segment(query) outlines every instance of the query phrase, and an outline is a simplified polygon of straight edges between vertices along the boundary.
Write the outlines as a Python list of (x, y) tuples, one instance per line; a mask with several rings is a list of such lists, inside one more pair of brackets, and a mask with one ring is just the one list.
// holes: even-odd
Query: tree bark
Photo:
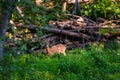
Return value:
[(8, 27), (9, 21), (11, 17), (12, 12), (15, 6), (15, 3), (18, 1), (16, 0), (3, 0), (1, 1), (2, 7), (2, 12), (0, 16), (0, 61), (2, 59), (3, 51), (4, 38)]

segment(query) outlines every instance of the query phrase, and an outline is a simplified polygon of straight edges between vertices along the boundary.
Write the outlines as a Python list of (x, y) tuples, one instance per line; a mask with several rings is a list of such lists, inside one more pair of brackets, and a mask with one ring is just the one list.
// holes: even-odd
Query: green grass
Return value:
[(76, 49), (70, 52), (71, 51), (67, 51), (67, 56), (59, 55), (54, 55), (53, 57), (49, 57), (40, 53), (35, 55), (27, 54), (22, 55), (14, 56), (10, 54), (5, 56), (1, 64), (0, 65), (0, 80), (120, 80), (120, 46), (118, 43), (114, 42), (109, 42), (111, 43), (106, 44), (104, 48), (103, 48), (99, 46), (91, 46), (85, 49)]

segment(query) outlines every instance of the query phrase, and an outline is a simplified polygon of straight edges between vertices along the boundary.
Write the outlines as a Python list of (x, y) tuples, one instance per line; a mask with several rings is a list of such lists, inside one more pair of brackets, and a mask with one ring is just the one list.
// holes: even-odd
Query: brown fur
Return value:
[(58, 44), (53, 46), (50, 48), (47, 44), (46, 50), (48, 55), (51, 56), (55, 54), (55, 53), (59, 53), (60, 55), (60, 53), (64, 55), (65, 56), (66, 56), (65, 49), (66, 51), (66, 46), (62, 44)]

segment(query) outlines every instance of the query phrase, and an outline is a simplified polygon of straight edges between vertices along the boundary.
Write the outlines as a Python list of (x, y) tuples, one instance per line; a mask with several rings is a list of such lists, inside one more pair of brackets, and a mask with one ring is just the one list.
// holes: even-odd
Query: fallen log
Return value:
[(75, 19), (78, 18), (76, 19), (82, 18), (86, 21), (88, 21), (92, 23), (96, 24), (96, 22), (90, 19), (83, 16), (79, 16), (70, 14), (64, 14), (69, 17), (74, 17)]
[[(48, 32), (54, 33), (57, 34), (55, 33), (69, 36), (76, 37), (82, 37), (82, 36), (86, 38), (88, 38), (90, 37), (86, 34), (84, 34), (88, 31), (88, 35), (89, 33), (89, 31), (93, 30), (94, 32), (95, 30), (95, 33), (92, 34), (96, 34), (97, 31), (97, 35), (98, 34), (98, 30), (99, 28), (102, 29), (114, 29), (119, 30), (120, 28), (120, 26), (112, 26), (114, 27), (104, 26), (97, 27), (93, 26), (95, 27), (91, 26), (87, 26), (86, 28), (81, 29), (77, 27), (68, 25), (64, 26), (67, 28), (70, 28), (74, 31), (69, 30), (65, 30), (58, 28), (53, 28), (49, 29), (44, 27), (44, 26), (37, 27), (32, 25), (25, 25), (27, 26), (23, 25), (18, 25), (15, 27), (23, 28), (27, 28), (31, 30), (36, 30), (36, 28), (40, 29), (45, 30)], [(85, 33), (79, 33), (83, 31), (84, 31)], [(119, 32), (119, 31), (118, 30), (118, 32)]]
[(81, 38), (85, 37), (83, 38), (89, 39), (90, 37), (88, 35), (81, 33), (70, 32), (70, 31), (57, 28), (50, 28), (40, 27), (41, 30), (44, 30), (50, 33), (52, 33), (62, 35), (73, 37)]
[(81, 31), (87, 30), (85, 31), (92, 29), (95, 31), (98, 31), (100, 29), (115, 29), (119, 30), (120, 29), (120, 25), (111, 26), (107, 25), (101, 26), (101, 24), (94, 26), (89, 26), (91, 25), (85, 26), (78, 26), (80, 25), (75, 26), (64, 22), (56, 22), (56, 25), (53, 26), (51, 23), (50, 26), (54, 27), (58, 26), (56, 27), (66, 29), (70, 30), (68, 29)]
[[(85, 3), (92, 3), (92, 0), (78, 0), (78, 2)], [(66, 0), (68, 4), (69, 2), (69, 4), (72, 3), (70, 4), (75, 4), (76, 0)]]

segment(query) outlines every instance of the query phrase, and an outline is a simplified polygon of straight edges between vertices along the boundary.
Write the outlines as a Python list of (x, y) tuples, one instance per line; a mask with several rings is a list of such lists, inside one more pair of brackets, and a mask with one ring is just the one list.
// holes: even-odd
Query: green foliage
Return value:
[[(119, 43), (113, 42), (113, 43), (111, 42), (107, 44), (106, 45), (103, 49), (98, 49), (102, 47), (96, 46), (91, 46), (85, 49), (76, 49), (71, 52), (68, 52), (67, 50), (67, 56), (60, 55), (56, 55), (52, 57), (47, 56), (40, 53), (33, 55), (27, 54), (14, 56), (10, 54), (5, 56), (1, 64), (0, 65), (0, 79), (5, 80), (9, 79), (10, 80), (50, 80), (115, 80), (120, 79), (120, 62), (119, 64), (120, 58), (120, 45), (117, 45)], [(112, 45), (112, 44), (116, 44), (116, 45)], [(112, 49), (110, 48), (108, 47), (112, 47)]]
[(94, 10), (96, 10), (96, 13), (98, 17), (106, 18), (107, 19), (111, 19), (112, 17), (112, 19), (116, 17), (119, 18), (120, 18), (120, 7), (119, 3), (115, 2), (117, 1), (109, 0), (99, 0), (95, 1), (94, 5), (95, 9), (94, 9), (92, 4), (84, 5), (82, 11), (83, 13), (90, 17), (90, 18), (95, 19), (95, 18), (94, 14), (95, 16)]
[(62, 7), (60, 4), (60, 0), (59, 2), (57, 1), (52, 2), (48, 2), (44, 0), (44, 1), (41, 5), (37, 6), (35, 2), (35, 0), (20, 0), (20, 2), (18, 2), (17, 7), (19, 7), (22, 11), (24, 15), (24, 17), (21, 16), (18, 10), (15, 10), (13, 14), (12, 19), (16, 21), (17, 18), (17, 22), (21, 22), (25, 24), (30, 24), (28, 25), (32, 24), (40, 26), (42, 25), (46, 25), (48, 21), (52, 19), (53, 20), (57, 20), (58, 17), (56, 17), (57, 14), (60, 15)]

